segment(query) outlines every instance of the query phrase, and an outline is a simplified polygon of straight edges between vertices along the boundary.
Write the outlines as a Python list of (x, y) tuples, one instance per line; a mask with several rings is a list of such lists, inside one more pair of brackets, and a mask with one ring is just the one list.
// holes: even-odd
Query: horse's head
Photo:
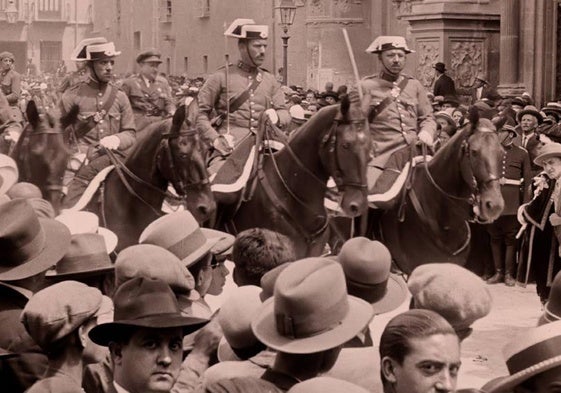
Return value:
[(45, 198), (51, 202), (56, 211), (58, 211), (62, 194), (62, 184), (68, 158), (70, 154), (65, 142), (64, 133), (65, 128), (76, 121), (79, 110), (77, 106), (72, 108), (68, 114), (59, 119), (51, 113), (40, 113), (33, 99), (27, 104), (26, 113), (31, 130), (24, 137), (28, 139), (24, 142), (26, 147), (20, 152), (25, 174), (26, 180), (35, 183), (41, 188)]
[(158, 166), (163, 175), (172, 183), (175, 189), (181, 196), (186, 197), (187, 208), (200, 223), (208, 220), (217, 207), (211, 190), (205, 163), (205, 151), (195, 126), (198, 113), (198, 104), (196, 100), (192, 100), (188, 107), (180, 106), (175, 113), (169, 133), (164, 135), (164, 146), (160, 154), (165, 156), (158, 159)]
[(369, 130), (366, 125), (366, 121), (360, 107), (360, 101), (356, 92), (352, 92), (342, 99), (339, 112), (335, 118), (335, 124), (331, 130), (323, 139), (320, 154), (322, 162), (335, 182), (342, 196), (340, 205), (347, 216), (354, 217), (366, 212), (367, 207), (367, 189), (366, 170), (369, 159), (371, 143)]
[(502, 175), (502, 163), (504, 152), (497, 135), (495, 126), (489, 119), (480, 119), (477, 110), (473, 108), (470, 111), (470, 127), (466, 138), (462, 144), (462, 151), (463, 157), (461, 167), (463, 178), (471, 186), (474, 199), (474, 212), (478, 220), (482, 222), (491, 222), (498, 218), (504, 207), (504, 201), (501, 194), (500, 179)]

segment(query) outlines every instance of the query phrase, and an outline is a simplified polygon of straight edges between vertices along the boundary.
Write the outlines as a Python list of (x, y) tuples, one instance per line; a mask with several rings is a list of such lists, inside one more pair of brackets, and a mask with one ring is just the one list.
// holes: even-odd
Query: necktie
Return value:
[(522, 141), (522, 145), (525, 149), (527, 141), (527, 138), (524, 134)]

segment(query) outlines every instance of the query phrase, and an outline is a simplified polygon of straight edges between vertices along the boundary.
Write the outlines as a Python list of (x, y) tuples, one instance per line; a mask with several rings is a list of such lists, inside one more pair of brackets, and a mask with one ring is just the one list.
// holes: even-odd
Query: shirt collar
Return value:
[(142, 74), (140, 75), (143, 80), (147, 86), (149, 86), (153, 83), (155, 82), (153, 81), (151, 81), (143, 75)]
[(381, 71), (380, 76), (380, 78), (390, 82), (395, 82), (399, 79), (400, 75), (399, 73), (397, 76), (386, 72), (385, 71)]

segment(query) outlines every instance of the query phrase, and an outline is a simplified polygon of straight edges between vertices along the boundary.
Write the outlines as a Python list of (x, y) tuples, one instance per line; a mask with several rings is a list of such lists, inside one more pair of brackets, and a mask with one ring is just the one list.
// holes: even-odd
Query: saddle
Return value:
[(249, 133), (245, 138), (241, 140), (216, 173), (210, 176), (211, 188), (217, 203), (223, 206), (222, 221), (232, 218), (242, 202), (250, 200), (256, 185), (258, 170), (265, 156), (282, 149), (288, 141), (283, 131), (273, 125), (263, 117), (256, 133)]

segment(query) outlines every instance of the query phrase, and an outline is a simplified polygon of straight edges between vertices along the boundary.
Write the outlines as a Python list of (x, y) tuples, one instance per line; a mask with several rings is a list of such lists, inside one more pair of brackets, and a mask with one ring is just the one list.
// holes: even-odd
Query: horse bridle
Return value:
[(322, 150), (327, 149), (327, 162), (325, 163), (339, 191), (343, 191), (348, 187), (357, 188), (363, 190), (367, 190), (368, 187), (366, 183), (355, 181), (348, 182), (343, 179), (341, 167), (336, 150), (337, 142), (337, 129), (340, 124), (364, 124), (364, 119), (359, 119), (348, 122), (342, 122), (336, 119), (329, 133), (324, 136), (320, 148)]
[[(476, 206), (480, 199), (480, 185), (485, 185), (501, 180), (498, 176), (492, 174), (491, 173), (487, 179), (480, 181), (476, 178), (473, 170), (472, 157), (468, 137), (462, 141), (461, 149), (462, 157), (461, 165), (460, 169), (465, 182), (469, 185), (471, 191), (469, 197), (464, 197), (451, 194), (442, 188), (435, 180), (430, 172), (426, 158), (427, 156), (426, 145), (422, 144), (423, 155), (425, 158), (425, 165), (424, 163), (425, 172), (431, 183), (437, 190), (447, 198), (465, 202), (472, 206)], [(477, 222), (478, 218), (476, 215), (475, 219)]]
[(197, 182), (190, 182), (186, 183), (180, 178), (175, 170), (175, 161), (169, 143), (170, 140), (183, 136), (194, 136), (198, 134), (197, 129), (188, 129), (173, 133), (167, 133), (162, 135), (162, 139), (158, 153), (156, 155), (157, 164), (159, 165), (162, 152), (164, 152), (171, 172), (172, 180), (170, 180), (174, 185), (177, 184), (181, 190), (176, 190), (183, 195), (186, 196), (189, 190), (199, 190), (209, 185), (209, 180), (207, 175), (201, 180)]

